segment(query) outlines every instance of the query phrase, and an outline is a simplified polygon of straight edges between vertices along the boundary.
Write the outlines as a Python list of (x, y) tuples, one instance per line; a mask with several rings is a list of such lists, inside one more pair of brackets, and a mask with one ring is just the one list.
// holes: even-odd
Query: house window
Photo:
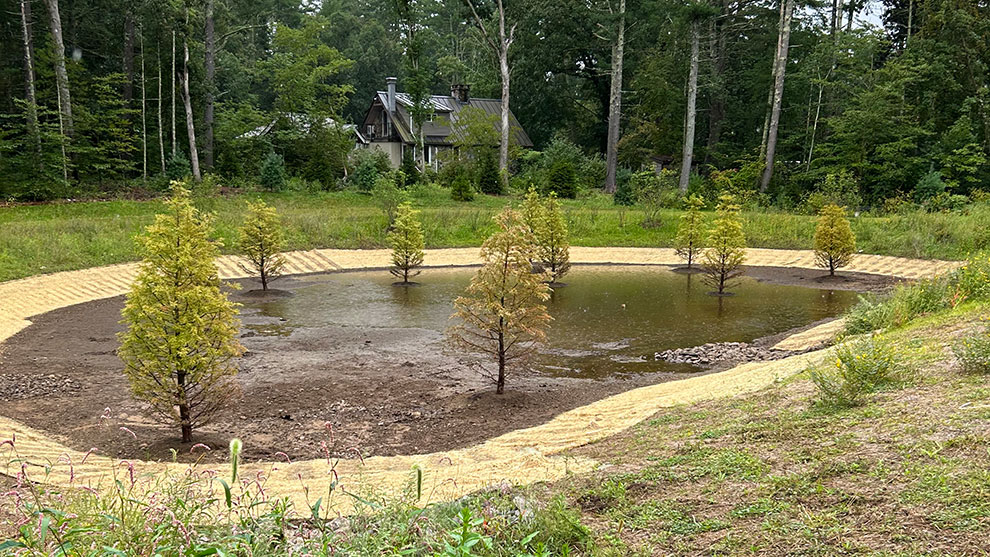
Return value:
[(424, 152), (424, 164), (431, 164), (433, 159), (434, 148), (426, 145)]

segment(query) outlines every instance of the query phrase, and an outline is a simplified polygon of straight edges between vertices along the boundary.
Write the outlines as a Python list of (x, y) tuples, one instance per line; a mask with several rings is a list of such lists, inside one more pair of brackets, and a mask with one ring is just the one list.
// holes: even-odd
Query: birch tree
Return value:
[(191, 165), (193, 176), (196, 181), (200, 181), (202, 177), (200, 170), (193, 110), (191, 100), (189, 82), (189, 53), (188, 42), (184, 39), (183, 44), (184, 55), (181, 81), (182, 94), (185, 113)]
[(215, 24), (214, 11), (214, 0), (206, 0), (205, 9), (204, 52), (204, 67), (205, 71), (204, 90), (204, 110), (203, 119), (204, 133), (203, 142), (204, 168), (208, 171), (212, 170), (214, 163), (214, 113), (216, 58)]
[(772, 90), (772, 101), (768, 125), (766, 129), (766, 158), (760, 184), (760, 190), (766, 192), (774, 171), (774, 162), (781, 112), (790, 34), (794, 8), (794, 0), (783, 0), (781, 7), (781, 13), (779, 33), (774, 65), (774, 82)]
[(691, 43), (689, 76), (687, 87), (687, 105), (685, 119), (685, 127), (679, 183), (679, 188), (682, 194), (687, 192), (689, 183), (692, 164), (696, 122), (696, 105), (698, 86), (700, 32), (699, 23), (696, 18), (692, 18), (691, 25)]
[(470, 9), (474, 23), (481, 33), (484, 40), (498, 60), (501, 83), (501, 134), (499, 154), (499, 161), (504, 189), (508, 186), (508, 155), (510, 132), (509, 114), (510, 90), (510, 78), (509, 51), (514, 41), (517, 24), (513, 23), (507, 29), (506, 12), (503, 0), (496, 0), (496, 8), (497, 30), (489, 31), (476, 8), (477, 0), (462, 0)]
[(38, 119), (38, 110), (36, 92), (33, 42), (31, 5), (31, 0), (20, 0), (20, 9), (24, 56), (26, 119), (27, 132), (35, 147), (39, 169), (43, 169), (41, 137)]
[(58, 0), (44, 0), (49, 16), (49, 25), (52, 37), (54, 56), (54, 64), (60, 119), (60, 125), (61, 133), (67, 138), (71, 139), (74, 134), (74, 125), (71, 100), (69, 79), (66, 67), (65, 50)]
[(626, 0), (620, 0), (618, 10), (618, 18), (616, 38), (612, 47), (612, 61), (607, 142), (606, 149), (606, 173), (605, 192), (614, 193), (617, 187), (618, 144), (620, 135), (622, 95), (623, 67), (625, 40), (626, 16)]

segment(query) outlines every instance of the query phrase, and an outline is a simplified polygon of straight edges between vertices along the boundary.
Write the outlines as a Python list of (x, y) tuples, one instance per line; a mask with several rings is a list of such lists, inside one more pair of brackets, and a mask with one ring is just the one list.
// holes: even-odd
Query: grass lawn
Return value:
[[(0, 280), (136, 260), (134, 238), (163, 207), (161, 201), (106, 201), (0, 207)], [(285, 218), (288, 249), (337, 248), (372, 248), (385, 246), (385, 219), (371, 197), (346, 191), (327, 193), (259, 193), (197, 199), (198, 207), (216, 214), (216, 230), (228, 253), (236, 250), (236, 233), (248, 199), (260, 197), (276, 207)], [(925, 258), (961, 259), (971, 252), (990, 247), (990, 205), (974, 205), (965, 214), (915, 213), (885, 217), (857, 217), (852, 221), (862, 252)], [(635, 208), (625, 209), (613, 206), (608, 196), (596, 195), (564, 203), (573, 246), (670, 246), (676, 233), (680, 211), (663, 211), (661, 227), (642, 227), (643, 212)], [(507, 203), (519, 203), (518, 198), (481, 196), (468, 203), (453, 202), (445, 189), (422, 188), (412, 192), (411, 201), (421, 212), (427, 247), (477, 246), (492, 229), (491, 216)], [(751, 246), (773, 248), (811, 248), (815, 217), (768, 211), (744, 213), (746, 235)]]

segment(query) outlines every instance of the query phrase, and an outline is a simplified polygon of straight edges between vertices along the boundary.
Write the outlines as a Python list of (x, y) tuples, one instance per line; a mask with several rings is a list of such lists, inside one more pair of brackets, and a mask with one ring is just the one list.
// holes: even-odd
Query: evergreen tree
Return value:
[(732, 195), (722, 194), (717, 209), (717, 217), (709, 234), (708, 247), (705, 252), (703, 266), (706, 282), (715, 289), (715, 294), (722, 295), (735, 284), (735, 279), (742, 275), (741, 267), (745, 259), (745, 251), (746, 243), (738, 208)]
[(492, 195), (502, 195), (504, 192), (495, 155), (490, 149), (482, 149), (477, 165), (478, 183), (478, 190), (485, 194)]
[(449, 337), (456, 346), (482, 352), (497, 361), (497, 373), (491, 375), (496, 384), (496, 393), (503, 394), (508, 366), (532, 354), (537, 346), (545, 341), (547, 328), (551, 319), (545, 305), (550, 296), (550, 287), (545, 283), (546, 275), (532, 272), (531, 261), (538, 257), (533, 237), (517, 212), (507, 208), (494, 218), (499, 229), (482, 244), (481, 255), (484, 264), (473, 278), (464, 295), (454, 300), (455, 311), (453, 315), (459, 322), (447, 332)]
[(194, 429), (205, 424), (233, 399), (238, 390), (233, 378), (236, 373), (235, 359), (243, 350), (237, 340), (238, 327), (236, 306), (223, 294), (215, 262), (221, 244), (210, 240), (210, 218), (200, 215), (192, 205), (188, 191), (178, 183), (173, 183), (171, 199), (167, 201), (167, 211), (157, 216), (155, 221), (139, 239), (143, 262), (129, 294), (121, 316), (128, 329), (119, 335), (121, 346), (118, 353), (125, 365), (124, 371), (134, 396), (148, 405), (149, 414), (161, 421), (181, 428), (182, 442), (190, 442)]
[(463, 172), (456, 175), (452, 183), (451, 190), (451, 196), (454, 201), (464, 201), (466, 202), (474, 200), (474, 189), (466, 173)]
[(269, 152), (262, 162), (259, 180), (261, 186), (268, 191), (280, 191), (284, 188), (286, 180), (286, 174), (283, 157), (273, 152)]
[(392, 267), (390, 271), (394, 277), (402, 278), (402, 284), (410, 284), (409, 278), (419, 275), (418, 267), (422, 265), (424, 258), (424, 241), (421, 225), (417, 217), (418, 211), (413, 210), (410, 204), (406, 202), (398, 206), (397, 213), (393, 229), (388, 235), (388, 240), (392, 250)]
[(535, 233), (537, 248), (537, 259), (542, 265), (547, 274), (551, 284), (557, 283), (570, 270), (568, 232), (567, 225), (562, 212), (560, 204), (555, 193), (551, 192), (543, 203)]
[(547, 193), (554, 192), (559, 196), (565, 198), (576, 198), (577, 194), (577, 181), (576, 170), (571, 162), (564, 160), (558, 160), (553, 163), (549, 170), (547, 178)]
[(543, 219), (543, 214), (545, 210), (542, 198), (532, 185), (524, 198), (521, 214), (524, 223), (531, 233), (535, 235), (536, 231)]
[(693, 195), (687, 199), (687, 210), (681, 217), (681, 224), (674, 242), (676, 254), (687, 262), (688, 269), (692, 269), (697, 256), (701, 253), (704, 242), (704, 235), (702, 210), (704, 206), (704, 200), (699, 196)]
[(820, 266), (829, 270), (830, 276), (834, 276), (836, 269), (848, 265), (855, 250), (855, 237), (843, 208), (833, 203), (822, 208), (814, 236), (814, 249), (817, 262)]
[(285, 260), (281, 253), (284, 243), (282, 230), (283, 226), (274, 207), (270, 207), (261, 200), (254, 203), (248, 202), (248, 213), (240, 230), (240, 245), (242, 253), (248, 260), (249, 264), (244, 266), (245, 270), (252, 272), (260, 278), (263, 290), (268, 290), (268, 283), (281, 275), (281, 271), (285, 264)]

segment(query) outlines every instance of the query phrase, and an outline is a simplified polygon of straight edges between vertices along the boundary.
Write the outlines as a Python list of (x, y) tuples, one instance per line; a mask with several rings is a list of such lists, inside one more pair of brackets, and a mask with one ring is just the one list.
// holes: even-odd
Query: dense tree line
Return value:
[[(460, 0), (327, 0), (319, 2), (272, 0), (3, 0), (0, 12), (0, 176), (0, 197), (30, 200), (163, 188), (169, 177), (219, 175), (229, 184), (255, 184), (270, 153), (280, 156), (289, 175), (319, 187), (336, 188), (358, 165), (348, 153), (353, 141), (340, 124), (360, 122), (374, 94), (392, 74), (416, 102), (412, 116), (419, 123), (429, 116), (426, 95), (447, 92), (452, 83), (470, 83), (472, 95), (505, 100), (540, 150), (567, 143), (599, 162), (591, 186), (613, 191), (634, 171), (661, 165), (677, 170), (679, 187), (715, 200), (727, 188), (742, 202), (794, 204), (822, 190), (830, 178), (861, 204), (874, 205), (897, 197), (917, 201), (937, 196), (968, 195), (990, 182), (990, 4), (985, 0), (883, 0), (876, 5), (857, 0)], [(497, 150), (501, 168), (517, 175), (539, 165), (511, 148)], [(866, 24), (865, 10), (879, 16), (882, 27)]]

